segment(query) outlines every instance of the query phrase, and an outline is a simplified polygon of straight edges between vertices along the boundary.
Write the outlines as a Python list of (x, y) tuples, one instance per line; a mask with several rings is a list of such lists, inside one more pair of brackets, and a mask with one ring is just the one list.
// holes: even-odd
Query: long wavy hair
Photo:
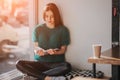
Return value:
[(57, 8), (56, 4), (52, 3), (48, 3), (45, 7), (43, 13), (43, 18), (45, 22), (45, 12), (51, 10), (53, 12), (55, 24), (55, 27), (57, 27), (61, 25), (64, 25), (62, 20), (61, 17), (58, 7)]

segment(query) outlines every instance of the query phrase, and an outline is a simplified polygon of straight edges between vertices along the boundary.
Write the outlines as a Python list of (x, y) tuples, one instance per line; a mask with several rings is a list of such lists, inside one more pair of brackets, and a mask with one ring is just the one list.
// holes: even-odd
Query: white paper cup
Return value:
[(101, 50), (102, 46), (101, 44), (94, 44), (92, 45), (93, 51), (93, 57), (96, 58), (100, 58), (101, 54)]

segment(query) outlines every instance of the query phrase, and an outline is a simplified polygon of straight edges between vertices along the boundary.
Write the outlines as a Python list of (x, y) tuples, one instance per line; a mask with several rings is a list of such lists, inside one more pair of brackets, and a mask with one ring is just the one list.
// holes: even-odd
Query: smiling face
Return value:
[(45, 12), (45, 21), (48, 27), (54, 27), (55, 25), (54, 15), (52, 11), (50, 10), (49, 10)]

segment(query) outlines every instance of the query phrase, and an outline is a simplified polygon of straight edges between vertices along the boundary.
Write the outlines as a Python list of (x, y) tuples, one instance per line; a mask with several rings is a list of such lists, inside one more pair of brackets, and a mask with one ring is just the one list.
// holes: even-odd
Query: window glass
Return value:
[(16, 61), (22, 59), (29, 59), (29, 55), (30, 47), (29, 49), (30, 43), (30, 35), (29, 28), (30, 30), (29, 23), (29, 0), (0, 0), (0, 74), (10, 71), (16, 68), (15, 65)]

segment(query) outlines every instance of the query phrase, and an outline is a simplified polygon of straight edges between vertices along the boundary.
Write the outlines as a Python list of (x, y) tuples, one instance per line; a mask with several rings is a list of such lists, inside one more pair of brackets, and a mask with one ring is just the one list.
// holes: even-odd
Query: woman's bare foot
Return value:
[(47, 76), (46, 75), (45, 80), (51, 80), (51, 77)]
[(45, 80), (65, 80), (67, 79), (63, 76), (59, 76), (55, 77), (56, 76), (50, 77), (51, 76), (47, 76), (46, 75)]

